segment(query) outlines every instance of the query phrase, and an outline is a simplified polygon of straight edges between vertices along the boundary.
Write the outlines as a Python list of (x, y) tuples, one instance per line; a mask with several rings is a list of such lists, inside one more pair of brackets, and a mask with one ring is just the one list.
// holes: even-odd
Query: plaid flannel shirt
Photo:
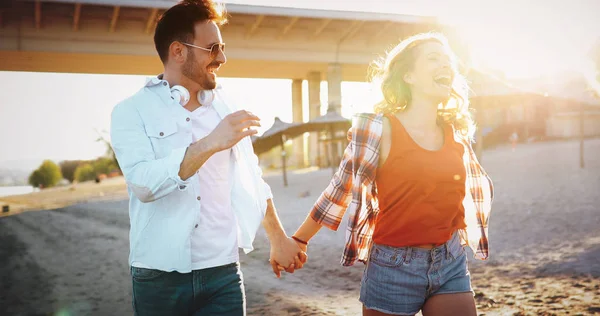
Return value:
[[(348, 133), (349, 144), (346, 149), (339, 167), (325, 191), (319, 197), (310, 213), (312, 219), (318, 223), (332, 230), (337, 230), (346, 211), (350, 212), (346, 235), (346, 243), (340, 263), (345, 266), (353, 265), (357, 260), (366, 263), (371, 245), (377, 215), (379, 211), (375, 179), (379, 158), (379, 148), (383, 125), (382, 115), (370, 114), (356, 114), (352, 126)], [(462, 243), (470, 246), (477, 259), (485, 260), (488, 256), (488, 222), (493, 196), (493, 186), (492, 181), (478, 162), (468, 139), (455, 132), (454, 139), (465, 147), (463, 159), (465, 165), (467, 177), (465, 181), (466, 193), (463, 202), (467, 228), (459, 231)]]

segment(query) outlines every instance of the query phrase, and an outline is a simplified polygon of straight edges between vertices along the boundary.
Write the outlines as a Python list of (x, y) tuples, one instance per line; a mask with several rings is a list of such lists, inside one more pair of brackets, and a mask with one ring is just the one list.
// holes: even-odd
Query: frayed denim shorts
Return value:
[(454, 233), (452, 238), (445, 244), (429, 249), (410, 247), (403, 247), (399, 248), (375, 244), (371, 248), (369, 259), (362, 278), (360, 294), (360, 300), (366, 308), (389, 314), (400, 315), (413, 315), (419, 312), (428, 298), (435, 295), (444, 294), (472, 292), (465, 249), (461, 244), (458, 233)]

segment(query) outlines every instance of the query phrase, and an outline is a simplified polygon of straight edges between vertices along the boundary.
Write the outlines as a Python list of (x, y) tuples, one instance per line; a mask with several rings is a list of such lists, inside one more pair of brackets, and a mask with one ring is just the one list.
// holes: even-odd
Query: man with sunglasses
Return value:
[(130, 263), (133, 287), (133, 307), (136, 315), (245, 315), (245, 302), (243, 280), (239, 265), (238, 246), (249, 253), (257, 229), (263, 225), (271, 244), (270, 260), (273, 271), (279, 278), (283, 266), (289, 273), (302, 267), (307, 258), (293, 239), (287, 237), (277, 216), (269, 186), (264, 182), (249, 136), (257, 133), (253, 127), (260, 126), (258, 117), (246, 111), (236, 111), (234, 104), (224, 98), (223, 89), (216, 83), (216, 72), (226, 61), (219, 25), (225, 23), (224, 13), (210, 0), (188, 1), (179, 3), (166, 11), (158, 21), (154, 39), (156, 49), (164, 66), (164, 74), (150, 79), (139, 92), (118, 104), (112, 112), (111, 133), (112, 145), (128, 185), (130, 221)]

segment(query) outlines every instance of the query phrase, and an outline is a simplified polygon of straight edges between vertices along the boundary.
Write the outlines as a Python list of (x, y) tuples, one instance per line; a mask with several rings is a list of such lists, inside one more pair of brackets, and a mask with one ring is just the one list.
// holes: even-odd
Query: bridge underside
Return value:
[[(5, 71), (51, 72), (68, 73), (115, 74), (155, 75), (162, 72), (162, 64), (157, 56), (104, 54), (92, 53), (47, 52), (27, 51), (0, 51), (0, 70)], [(219, 71), (219, 77), (250, 78), (277, 78), (281, 79), (306, 78), (309, 71), (327, 74), (329, 63), (320, 62), (230, 59)], [(343, 81), (367, 81), (367, 65), (357, 64), (341, 64)]]
[[(228, 64), (223, 67), (220, 75), (224, 77), (307, 79), (309, 72), (327, 73), (332, 63), (341, 71), (341, 79), (345, 81), (365, 81), (368, 65), (402, 38), (420, 32), (437, 30), (451, 32), (448, 28), (438, 25), (434, 18), (392, 14), (382, 14), (252, 6), (229, 4), (227, 7), (229, 22), (222, 27), (223, 38), (227, 45)], [(153, 74), (160, 71), (161, 65), (153, 45), (153, 33), (157, 19), (165, 10), (177, 1), (167, 0), (139, 0), (135, 1), (99, 0), (18, 1), (13, 0), (0, 7), (0, 70), (68, 72), (114, 74)]]

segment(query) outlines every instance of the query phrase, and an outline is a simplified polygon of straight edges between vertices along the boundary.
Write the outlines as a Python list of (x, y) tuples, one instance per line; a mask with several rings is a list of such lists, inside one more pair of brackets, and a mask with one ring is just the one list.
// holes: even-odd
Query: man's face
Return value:
[[(226, 57), (223, 51), (217, 48), (218, 52), (212, 57), (210, 52), (197, 48), (186, 46), (185, 48), (188, 50), (186, 60), (181, 69), (183, 75), (196, 83), (206, 90), (210, 90), (216, 88), (216, 73), (221, 65), (226, 62)], [(193, 40), (190, 44), (209, 49), (215, 44), (223, 43), (220, 31), (217, 25), (213, 21), (196, 22), (195, 29), (195, 36)]]

